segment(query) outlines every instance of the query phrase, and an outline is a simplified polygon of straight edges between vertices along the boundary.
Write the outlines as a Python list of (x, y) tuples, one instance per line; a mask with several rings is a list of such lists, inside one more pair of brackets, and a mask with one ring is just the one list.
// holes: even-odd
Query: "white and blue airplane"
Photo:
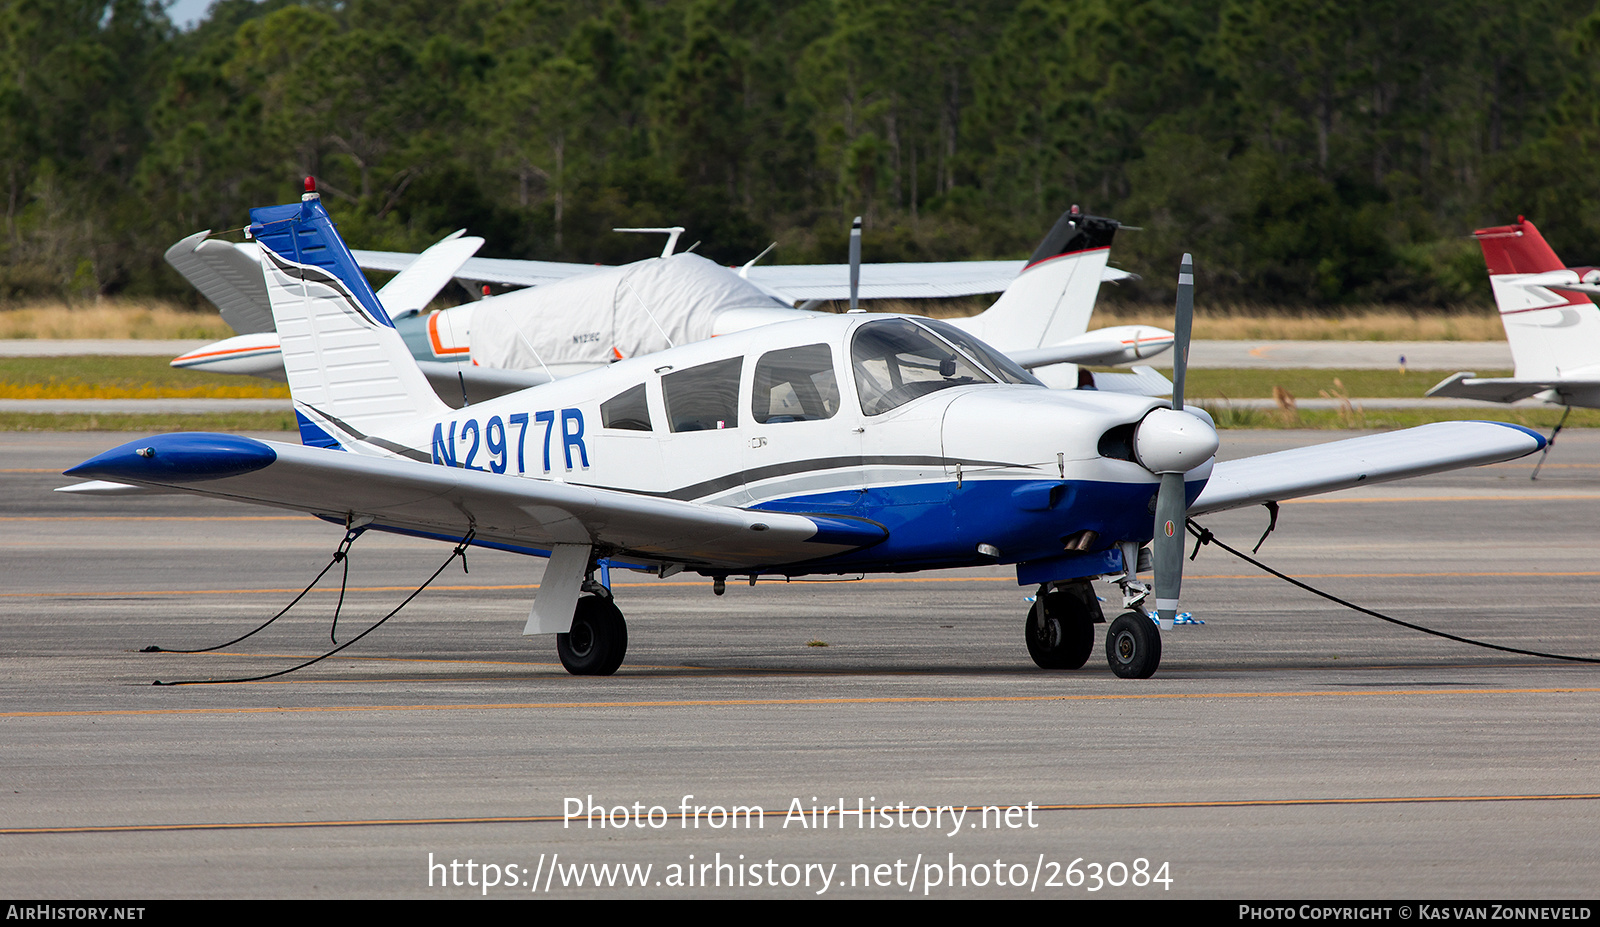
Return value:
[[(1179, 601), (1186, 516), (1520, 457), (1544, 446), (1540, 435), (1516, 426), (1484, 422), (1441, 423), (1228, 462), (1214, 461), (1220, 438), (1204, 411), (1183, 406), (1193, 276), (1186, 257), (1180, 280), (1174, 399), (1047, 388), (998, 351), (950, 324), (908, 316), (843, 314), (773, 324), (624, 361), (457, 410), (446, 407), (426, 382), (314, 192), (298, 203), (252, 211), (253, 234), (267, 260), (265, 277), (301, 433), (300, 445), (222, 434), (166, 434), (129, 442), (67, 471), (88, 481), (63, 489), (80, 492), (181, 491), (302, 511), (339, 524), (484, 546), (549, 558), (523, 634), (554, 634), (560, 660), (572, 674), (616, 672), (627, 651), (627, 625), (603, 579), (605, 562), (666, 576), (692, 570), (722, 589), (728, 577), (796, 577), (1014, 564), (1020, 584), (1039, 588), (1023, 628), (1027, 650), (1041, 668), (1074, 669), (1088, 661), (1103, 616), (1089, 581), (1101, 577), (1120, 585), (1125, 612), (1109, 624), (1106, 657), (1118, 677), (1153, 675)], [(1138, 578), (1153, 562), (1153, 590)]]

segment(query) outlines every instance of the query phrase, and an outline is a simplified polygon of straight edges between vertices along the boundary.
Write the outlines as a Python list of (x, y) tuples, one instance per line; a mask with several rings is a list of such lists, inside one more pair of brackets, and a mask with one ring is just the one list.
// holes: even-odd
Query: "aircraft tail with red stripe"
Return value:
[(1562, 262), (1531, 221), (1519, 216), (1515, 224), (1478, 230), (1473, 234), (1482, 248), (1496, 302), (1514, 359), (1516, 379), (1539, 380), (1567, 379), (1600, 366), (1600, 312), (1588, 294), (1600, 283), (1600, 272), (1592, 268), (1569, 268)]

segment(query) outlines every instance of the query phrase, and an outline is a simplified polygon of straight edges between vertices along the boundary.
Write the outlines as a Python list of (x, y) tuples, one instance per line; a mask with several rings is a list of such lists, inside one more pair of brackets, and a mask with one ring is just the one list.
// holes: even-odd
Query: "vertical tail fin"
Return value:
[(1484, 255), (1494, 296), (1513, 356), (1516, 378), (1540, 380), (1559, 379), (1575, 371), (1600, 365), (1600, 312), (1583, 293), (1558, 288), (1561, 282), (1580, 283), (1580, 272), (1567, 269), (1533, 224), (1520, 216), (1514, 225), (1481, 229), (1474, 232)]
[(1003, 351), (1024, 350), (1058, 343), (1086, 332), (1109, 255), (1110, 246), (1120, 222), (1081, 213), (1076, 206), (1061, 216), (1033, 254), (1025, 268), (987, 311), (960, 322), (962, 327)]
[(1563, 269), (1564, 265), (1533, 224), (1519, 215), (1517, 224), (1476, 230), (1474, 234), (1483, 252), (1490, 275), (1527, 274)]
[(304, 444), (347, 448), (365, 436), (449, 411), (427, 382), (333, 224), (315, 191), (306, 193), (301, 203), (251, 210), (251, 234), (262, 245), (262, 268), (283, 353), (284, 364)]

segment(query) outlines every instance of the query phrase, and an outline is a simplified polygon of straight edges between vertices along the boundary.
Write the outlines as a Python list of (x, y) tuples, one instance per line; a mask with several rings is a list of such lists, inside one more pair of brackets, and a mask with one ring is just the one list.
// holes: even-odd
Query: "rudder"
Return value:
[(347, 449), (365, 436), (449, 411), (428, 384), (309, 183), (301, 203), (251, 209), (251, 234), (262, 246), (262, 267), (282, 350), (284, 364), (304, 444)]

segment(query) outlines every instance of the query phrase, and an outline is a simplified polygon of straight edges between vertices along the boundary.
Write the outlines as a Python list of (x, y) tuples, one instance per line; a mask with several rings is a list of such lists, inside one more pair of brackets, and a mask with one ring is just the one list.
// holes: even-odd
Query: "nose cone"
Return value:
[(1197, 467), (1216, 454), (1220, 441), (1215, 429), (1206, 419), (1189, 412), (1169, 409), (1154, 409), (1138, 425), (1134, 437), (1134, 452), (1139, 463), (1153, 473), (1184, 473)]

